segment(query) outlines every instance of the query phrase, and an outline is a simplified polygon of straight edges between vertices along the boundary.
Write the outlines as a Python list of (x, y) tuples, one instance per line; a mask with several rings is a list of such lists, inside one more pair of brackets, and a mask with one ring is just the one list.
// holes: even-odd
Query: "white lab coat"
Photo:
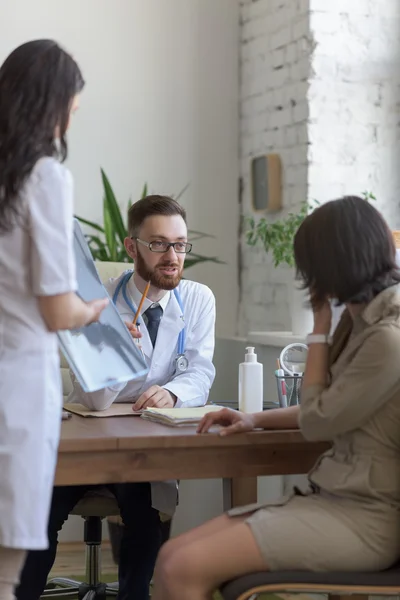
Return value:
[[(199, 283), (183, 279), (178, 287), (184, 309), (183, 314), (173, 293), (171, 293), (159, 326), (156, 343), (154, 349), (145, 326), (142, 321), (141, 330), (142, 336), (140, 340), (149, 370), (147, 375), (137, 380), (107, 388), (91, 393), (85, 393), (71, 372), (74, 388), (67, 401), (83, 404), (92, 410), (103, 410), (111, 406), (113, 402), (133, 402), (152, 385), (160, 385), (177, 396), (176, 407), (190, 407), (201, 406), (206, 403), (215, 375), (215, 369), (212, 362), (215, 342), (215, 302), (214, 295), (208, 287)], [(169, 515), (174, 513), (177, 501), (177, 488), (175, 480), (168, 482), (156, 482), (152, 484), (152, 503), (154, 508)], [(189, 364), (187, 372), (175, 375), (175, 361), (177, 354), (179, 333), (184, 326), (186, 335), (185, 351)], [(123, 319), (131, 322), (134, 315), (120, 292), (116, 305)], [(105, 285), (112, 299), (120, 278), (111, 280)]]
[(76, 289), (75, 266), (72, 243), (73, 229), (73, 188), (70, 173), (54, 158), (42, 158), (35, 166), (25, 185), (21, 198), (21, 215), (18, 223), (10, 233), (0, 235), (0, 546), (41, 550), (48, 547), (47, 526), (57, 454), (62, 406), (62, 393), (57, 335), (49, 332), (38, 309), (37, 296), (61, 294)]

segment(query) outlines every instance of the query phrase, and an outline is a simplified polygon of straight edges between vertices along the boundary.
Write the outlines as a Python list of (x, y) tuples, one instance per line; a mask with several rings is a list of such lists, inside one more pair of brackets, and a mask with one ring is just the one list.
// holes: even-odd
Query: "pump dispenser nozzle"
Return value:
[(253, 347), (247, 347), (246, 349), (245, 358), (245, 362), (257, 362), (257, 355), (255, 352), (255, 348)]

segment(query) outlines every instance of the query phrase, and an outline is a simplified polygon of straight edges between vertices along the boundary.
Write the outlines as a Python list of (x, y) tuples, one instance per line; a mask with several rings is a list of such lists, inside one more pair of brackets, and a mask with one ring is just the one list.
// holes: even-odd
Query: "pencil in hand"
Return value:
[(141, 310), (143, 306), (144, 300), (146, 299), (150, 286), (150, 282), (147, 283), (140, 302), (132, 323), (135, 326), (140, 315)]

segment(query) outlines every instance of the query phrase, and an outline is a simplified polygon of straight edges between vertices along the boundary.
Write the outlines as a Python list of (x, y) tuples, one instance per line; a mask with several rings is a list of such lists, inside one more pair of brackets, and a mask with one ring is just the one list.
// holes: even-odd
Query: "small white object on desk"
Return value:
[(257, 355), (254, 351), (254, 347), (246, 347), (245, 361), (239, 365), (239, 411), (246, 413), (256, 413), (263, 411), (263, 365), (257, 361)]

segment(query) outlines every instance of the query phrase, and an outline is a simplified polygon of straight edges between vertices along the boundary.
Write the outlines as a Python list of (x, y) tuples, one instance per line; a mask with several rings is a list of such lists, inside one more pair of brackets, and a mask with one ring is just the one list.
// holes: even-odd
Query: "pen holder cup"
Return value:
[(297, 376), (285, 375), (283, 376), (275, 375), (277, 384), (278, 395), (279, 401), (279, 406), (283, 408), (300, 404), (300, 395), (303, 378), (302, 376)]

